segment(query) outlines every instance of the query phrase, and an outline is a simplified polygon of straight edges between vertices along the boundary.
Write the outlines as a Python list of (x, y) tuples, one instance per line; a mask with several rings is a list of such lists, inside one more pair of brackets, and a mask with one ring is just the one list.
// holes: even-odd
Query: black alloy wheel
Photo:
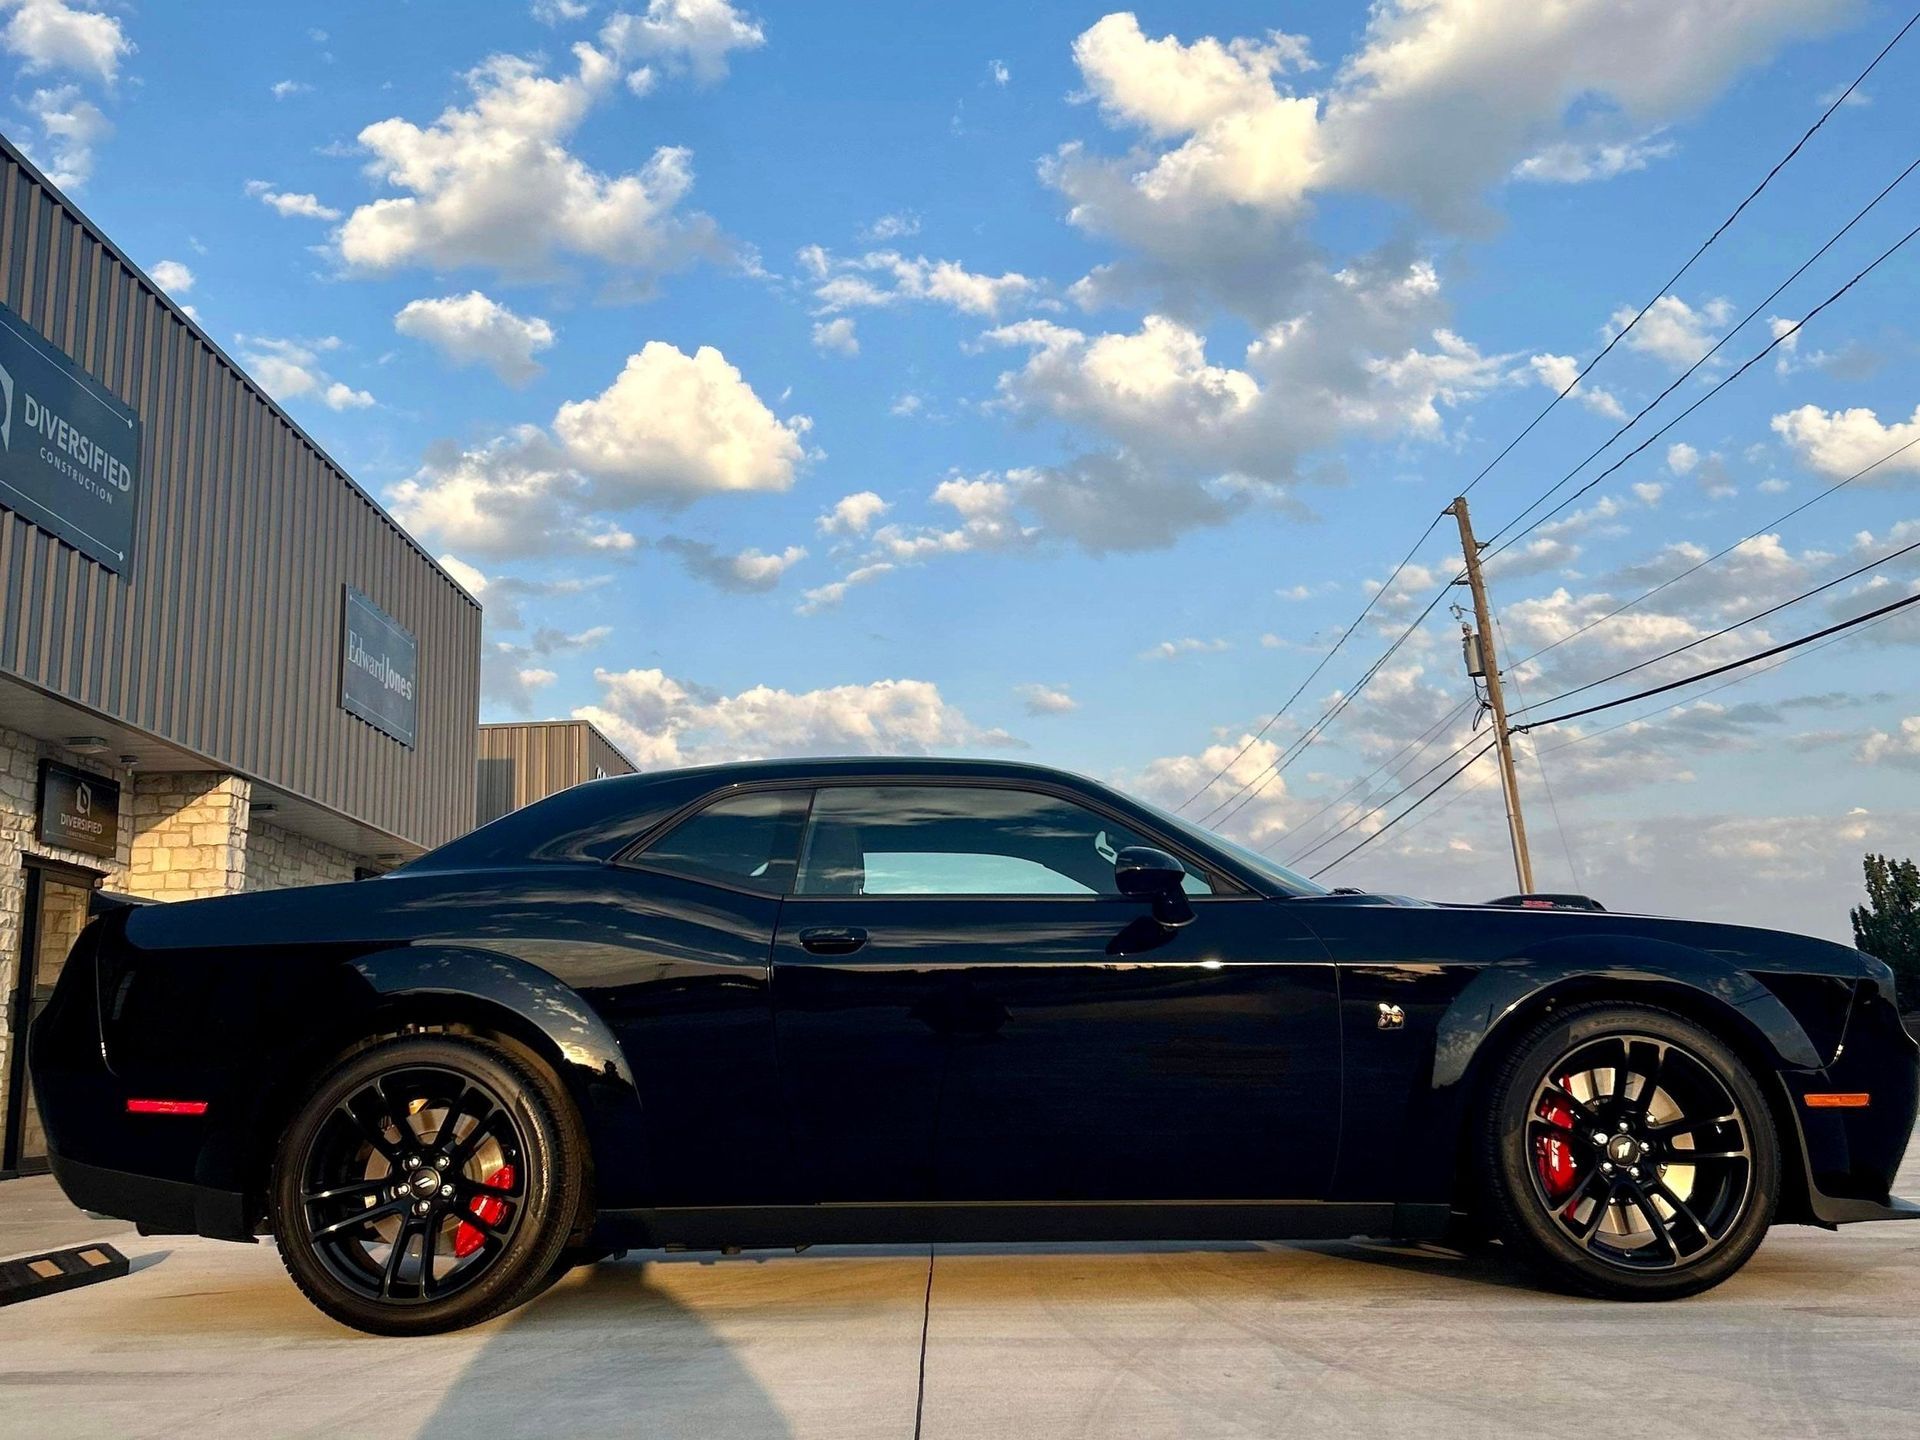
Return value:
[(1734, 1052), (1710, 1033), (1677, 1014), (1643, 1006), (1585, 1005), (1548, 1017), (1519, 1040), (1496, 1077), (1481, 1156), (1491, 1210), (1508, 1244), (1555, 1279), (1614, 1298), (1678, 1298), (1718, 1284), (1748, 1260), (1771, 1224), (1779, 1189), (1779, 1147), (1770, 1113), (1751, 1073)]
[(469, 1037), (424, 1036), (387, 1042), (350, 1057), (322, 1083), (283, 1137), (274, 1182), (274, 1226), (289, 1273), (318, 1308), (351, 1326), (383, 1334), (427, 1334), (475, 1323), (521, 1303), (541, 1287), (565, 1245), (579, 1204), (582, 1145), (569, 1102), (543, 1068)]

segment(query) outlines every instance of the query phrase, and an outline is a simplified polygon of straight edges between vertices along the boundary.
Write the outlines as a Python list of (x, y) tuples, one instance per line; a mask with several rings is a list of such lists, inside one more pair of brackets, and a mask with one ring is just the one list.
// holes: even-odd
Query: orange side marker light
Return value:
[(1809, 1093), (1804, 1097), (1805, 1103), (1809, 1108), (1867, 1108), (1870, 1103), (1870, 1094), (1862, 1092), (1838, 1093)]

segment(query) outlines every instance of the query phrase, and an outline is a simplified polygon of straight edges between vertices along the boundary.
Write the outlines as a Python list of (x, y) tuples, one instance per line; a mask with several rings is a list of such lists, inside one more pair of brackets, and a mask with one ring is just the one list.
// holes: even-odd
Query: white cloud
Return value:
[(839, 606), (851, 588), (872, 582), (897, 569), (893, 563), (881, 561), (863, 565), (851, 571), (841, 579), (803, 592), (802, 602), (796, 609), (797, 614), (808, 615)]
[(788, 569), (806, 558), (808, 552), (800, 546), (789, 546), (779, 554), (768, 554), (752, 547), (733, 554), (725, 554), (707, 542), (671, 536), (657, 542), (658, 547), (676, 555), (690, 574), (721, 589), (741, 593), (766, 591), (775, 587)]
[(1125, 154), (1103, 158), (1072, 142), (1042, 162), (1042, 178), (1067, 197), (1071, 224), (1121, 242), (1133, 254), (1098, 269), (1081, 284), (1090, 303), (1136, 289), (1157, 295), (1156, 308), (1178, 312), (1219, 300), (1262, 327), (1287, 314), (1293, 289), (1316, 266), (1319, 246), (1302, 228), (1316, 195), (1354, 193), (1396, 201), (1452, 227), (1477, 228), (1486, 221), (1482, 197), (1521, 168), (1528, 179), (1600, 179), (1638, 167), (1660, 152), (1660, 127), (1696, 112), (1738, 73), (1794, 39), (1823, 32), (1850, 13), (1854, 0), (1576, 0), (1544, 6), (1527, 0), (1378, 0), (1357, 48), (1315, 92), (1305, 78), (1314, 68), (1303, 41), (1274, 31), (1257, 38), (1148, 38), (1132, 14), (1108, 14), (1075, 40), (1074, 58), (1103, 119), (1134, 137)]
[(856, 257), (835, 258), (819, 246), (809, 246), (799, 254), (802, 266), (812, 278), (820, 313), (829, 314), (849, 309), (891, 306), (906, 301), (936, 302), (967, 314), (994, 316), (1007, 305), (1026, 298), (1037, 292), (1040, 282), (1013, 271), (996, 276), (969, 271), (958, 262), (907, 256), (892, 250), (872, 251)]
[(494, 638), (482, 649), (481, 698), (523, 714), (531, 712), (537, 692), (555, 684), (559, 675), (542, 661), (596, 647), (612, 633), (611, 627), (600, 625), (572, 634), (551, 628), (539, 628), (522, 644)]
[(842, 316), (833, 319), (815, 323), (812, 328), (812, 342), (815, 349), (823, 353), (832, 353), (850, 357), (858, 354), (860, 349), (854, 320), (850, 317)]
[(341, 256), (353, 267), (376, 272), (413, 264), (445, 269), (481, 265), (507, 272), (543, 272), (564, 256), (589, 256), (643, 279), (675, 267), (714, 243), (712, 223), (699, 215), (682, 219), (675, 213), (694, 185), (690, 151), (660, 146), (635, 172), (600, 174), (567, 148), (567, 140), (621, 81), (618, 58), (586, 44), (577, 44), (572, 75), (548, 78), (533, 60), (496, 54), (465, 75), (472, 103), (448, 108), (424, 128), (396, 116), (361, 129), (357, 140), (372, 157), (370, 173), (406, 194), (378, 199), (355, 209), (338, 232)]
[(574, 552), (621, 554), (635, 549), (635, 537), (606, 517), (593, 513), (591, 484), (544, 431), (529, 424), (485, 444), (464, 450), (448, 444), (434, 447), (419, 470), (388, 493), (395, 517), (409, 530), (465, 553), (491, 559)]
[(867, 534), (874, 521), (889, 509), (889, 503), (870, 490), (848, 495), (839, 500), (830, 511), (816, 518), (816, 526), (823, 534), (843, 536), (858, 536)]
[(171, 259), (162, 259), (153, 266), (149, 273), (156, 284), (171, 295), (177, 296), (190, 291), (195, 282), (195, 277), (189, 267), (182, 262)]
[(1010, 67), (1003, 61), (995, 58), (988, 64), (988, 75), (993, 84), (1004, 89), (1010, 82), (1011, 76)]
[(65, 85), (34, 91), (26, 106), (40, 125), (50, 159), (44, 164), (50, 179), (63, 189), (77, 189), (91, 177), (94, 148), (114, 134), (114, 126), (97, 106), (82, 96), (77, 86)]
[(1565, 393), (1578, 400), (1589, 409), (1609, 419), (1625, 420), (1626, 412), (1616, 396), (1610, 392), (1583, 382), (1575, 383), (1582, 367), (1574, 357), (1544, 353), (1531, 356), (1528, 364), (1535, 378), (1544, 386), (1557, 394)]
[(341, 212), (322, 203), (313, 193), (278, 192), (269, 181), (249, 180), (245, 185), (246, 193), (256, 198), (282, 216), (317, 219), (330, 221), (339, 219)]
[(766, 43), (761, 25), (724, 0), (650, 0), (644, 15), (617, 14), (602, 31), (602, 42), (622, 56), (643, 55), (660, 59), (673, 68), (685, 68), (701, 83), (711, 83), (727, 76), (729, 55), (732, 51), (757, 49)]
[(1022, 697), (1025, 710), (1029, 715), (1040, 716), (1064, 714), (1079, 709), (1079, 702), (1075, 700), (1064, 686), (1050, 686), (1039, 683), (1027, 683), (1015, 687), (1015, 693)]
[(541, 372), (535, 356), (554, 344), (554, 330), (543, 317), (523, 317), (477, 290), (461, 295), (411, 301), (395, 315), (394, 326), (399, 333), (431, 344), (456, 365), (484, 364), (508, 384), (523, 385)]
[[(1793, 449), (1803, 465), (1821, 475), (1838, 480), (1883, 459), (1901, 445), (1920, 439), (1920, 406), (1908, 421), (1883, 424), (1873, 409), (1865, 407), (1828, 411), (1811, 404), (1771, 418), (1771, 428)], [(1899, 472), (1920, 472), (1920, 445), (1914, 446), (1865, 477), (1866, 481), (1886, 481)]]
[(373, 395), (332, 378), (321, 364), (320, 355), (341, 348), (336, 337), (308, 340), (243, 335), (236, 337), (241, 358), (254, 378), (266, 391), (283, 404), (310, 397), (337, 411), (371, 407), (375, 402)]
[(286, 79), (274, 83), (269, 90), (275, 100), (282, 100), (300, 94), (309, 92), (314, 88), (311, 84), (291, 79)]
[[(1723, 298), (1712, 298), (1695, 308), (1675, 295), (1664, 295), (1655, 300), (1624, 340), (1626, 347), (1645, 353), (1682, 370), (1698, 362), (1710, 351), (1719, 338), (1714, 332), (1727, 325), (1735, 312), (1731, 302)], [(1612, 325), (1616, 331), (1631, 323), (1636, 312), (1632, 307), (1623, 307), (1612, 315)]]
[(1644, 505), (1651, 506), (1658, 504), (1665, 492), (1665, 485), (1659, 482), (1637, 482), (1631, 486), (1632, 492)]
[(691, 356), (655, 340), (630, 357), (619, 377), (599, 396), (560, 405), (549, 431), (527, 424), (477, 448), (436, 447), (420, 470), (389, 492), (395, 513), (404, 525), (458, 551), (485, 556), (633, 550), (639, 542), (611, 517), (639, 506), (672, 511), (708, 494), (786, 490), (804, 456), (800, 438), (811, 424), (805, 415), (779, 421), (719, 351), (705, 346)]
[(21, 69), (28, 75), (60, 70), (87, 76), (110, 88), (118, 78), (121, 64), (136, 48), (126, 36), (118, 17), (62, 0), (8, 0), (4, 7), (13, 11), (0, 34), (0, 45), (21, 59)]
[(702, 494), (787, 490), (804, 455), (800, 437), (811, 424), (804, 415), (782, 422), (760, 400), (746, 380), (718, 349), (703, 345), (691, 357), (663, 341), (649, 341), (606, 390), (592, 399), (562, 404), (555, 416), (552, 429), (574, 463), (617, 501), (676, 506)]
[(925, 407), (925, 398), (915, 392), (904, 392), (889, 405), (889, 414), (901, 418), (909, 418), (923, 411)]
[(598, 725), (645, 769), (780, 755), (867, 753), (929, 753), (1017, 744), (1005, 732), (980, 730), (942, 696), (935, 683), (911, 679), (889, 679), (796, 692), (760, 684), (732, 695), (667, 676), (661, 669), (597, 670), (594, 678), (604, 688), (600, 704), (576, 708), (574, 715)]
[(1648, 136), (1636, 139), (1613, 141), (1564, 140), (1552, 143), (1521, 161), (1512, 171), (1514, 178), (1532, 182), (1573, 184), (1612, 179), (1622, 174), (1644, 169), (1650, 162), (1670, 156), (1676, 147), (1671, 143)]
[(1890, 764), (1906, 768), (1920, 769), (1920, 716), (1910, 716), (1902, 719), (1897, 733), (1875, 731), (1869, 734), (1858, 748), (1857, 758), (1869, 765)]
[(592, 9), (591, 0), (533, 0), (530, 11), (533, 18), (543, 24), (554, 26), (583, 19)]
[(1194, 637), (1186, 637), (1178, 639), (1163, 641), (1140, 652), (1137, 659), (1168, 660), (1191, 654), (1224, 652), (1232, 648), (1231, 643), (1219, 638), (1204, 640)]
[(919, 234), (921, 227), (921, 217), (914, 212), (884, 214), (861, 231), (861, 238), (870, 242), (882, 243)]
[(1670, 445), (1666, 453), (1666, 464), (1670, 472), (1677, 476), (1684, 476), (1692, 472), (1699, 463), (1699, 453), (1695, 447), (1684, 442), (1677, 442)]
[(439, 564), (475, 598), (481, 598), (488, 587), (488, 578), (485, 573), (451, 553), (446, 553), (438, 557)]

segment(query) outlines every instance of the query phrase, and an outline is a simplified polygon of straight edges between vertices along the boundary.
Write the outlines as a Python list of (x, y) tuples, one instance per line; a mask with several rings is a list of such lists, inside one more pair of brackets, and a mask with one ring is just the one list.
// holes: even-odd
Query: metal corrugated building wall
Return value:
[(634, 774), (636, 768), (599, 730), (584, 720), (492, 724), (480, 727), (476, 820), (481, 825), (558, 791), (602, 775)]
[[(480, 634), (480, 607), (231, 361), (4, 140), (0, 140), (0, 298), (137, 412), (143, 427), (137, 550), (130, 584), (9, 511), (0, 510), (0, 670), (241, 773), (418, 845), (434, 845), (468, 830), (473, 818)], [(418, 743), (412, 751), (340, 708), (343, 584), (361, 589), (416, 636), (418, 647)]]

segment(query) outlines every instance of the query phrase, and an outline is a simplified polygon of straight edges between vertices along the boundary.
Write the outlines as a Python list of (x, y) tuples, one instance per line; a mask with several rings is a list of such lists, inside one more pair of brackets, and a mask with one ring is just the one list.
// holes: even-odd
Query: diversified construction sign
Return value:
[(140, 426), (133, 412), (39, 335), (21, 316), (0, 304), (0, 503), (119, 575), (131, 574), (140, 484)]

